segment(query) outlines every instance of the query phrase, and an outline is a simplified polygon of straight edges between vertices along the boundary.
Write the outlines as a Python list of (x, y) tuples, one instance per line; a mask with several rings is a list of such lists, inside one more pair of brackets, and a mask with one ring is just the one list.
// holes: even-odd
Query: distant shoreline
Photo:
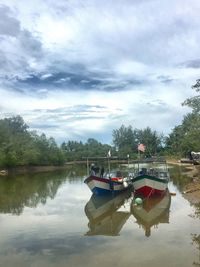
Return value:
[[(78, 164), (87, 164), (86, 160), (82, 160), (78, 161), (78, 160), (76, 161), (70, 161), (65, 163), (64, 165), (56, 166), (49, 165), (45, 166), (19, 166), (7, 168), (1, 168), (0, 171), (0, 176), (4, 176), (12, 174), (21, 174), (33, 172), (33, 173), (42, 172), (49, 172), (59, 170), (65, 170), (68, 166)], [(124, 160), (113, 161), (112, 160), (109, 162), (113, 163), (117, 163), (122, 162), (120, 163), (125, 163), (128, 161)]]
[[(194, 204), (195, 203), (199, 203), (200, 201), (200, 165), (198, 166), (193, 165), (190, 163), (182, 163), (179, 161), (175, 159), (171, 159), (167, 160), (167, 164), (169, 164), (181, 166), (186, 166), (187, 170), (186, 175), (188, 176), (189, 180), (182, 193), (183, 193), (184, 197), (190, 202)], [(50, 166), (52, 165), (46, 166), (21, 166), (10, 168), (4, 168), (0, 169), (0, 177), (3, 176), (14, 175), (19, 174), (40, 173), (45, 172), (49, 172), (62, 170), (66, 170), (70, 165), (81, 164), (86, 164), (86, 161), (70, 161), (72, 162), (68, 162), (61, 166)]]
[(44, 172), (48, 172), (60, 170), (64, 170), (67, 169), (68, 166), (74, 164), (73, 161), (72, 163), (60, 166), (20, 166), (9, 168), (5, 168), (0, 170), (0, 176), (4, 176), (16, 174), (34, 173)]

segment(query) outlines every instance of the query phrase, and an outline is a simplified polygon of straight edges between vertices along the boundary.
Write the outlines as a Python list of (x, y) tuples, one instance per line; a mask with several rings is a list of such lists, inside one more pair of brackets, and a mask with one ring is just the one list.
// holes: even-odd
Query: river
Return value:
[(185, 267), (200, 266), (200, 204), (192, 205), (184, 198), (181, 192), (186, 179), (182, 174), (180, 168), (170, 168), (171, 180), (169, 184), (169, 191), (177, 194), (173, 196), (169, 196), (154, 203), (148, 203), (147, 207), (135, 207), (132, 192), (119, 196), (114, 199), (106, 198), (93, 198), (89, 189), (83, 182), (86, 170), (84, 166), (76, 166), (61, 172), (23, 175), (0, 178), (0, 267), (80, 267), (108, 267), (112, 266), (119, 267), (169, 267)]

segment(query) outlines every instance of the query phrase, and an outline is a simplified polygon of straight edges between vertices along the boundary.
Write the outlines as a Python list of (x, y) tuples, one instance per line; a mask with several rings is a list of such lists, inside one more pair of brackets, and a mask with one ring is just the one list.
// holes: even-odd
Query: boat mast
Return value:
[(108, 160), (108, 166), (109, 178), (110, 176), (110, 161), (111, 153), (109, 149), (107, 156)]

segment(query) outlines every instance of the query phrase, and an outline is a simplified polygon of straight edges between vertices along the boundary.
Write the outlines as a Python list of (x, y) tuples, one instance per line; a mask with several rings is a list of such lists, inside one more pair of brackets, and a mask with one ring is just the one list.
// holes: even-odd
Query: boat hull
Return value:
[(98, 222), (102, 220), (104, 218), (108, 216), (114, 212), (121, 207), (128, 198), (130, 198), (131, 194), (131, 190), (127, 190), (122, 193), (115, 196), (109, 195), (104, 196), (104, 197), (93, 194), (88, 202), (85, 207), (85, 211), (86, 215), (90, 221), (94, 222)]
[(137, 221), (136, 221), (144, 230), (147, 237), (151, 235), (151, 230), (152, 226), (156, 225), (156, 229), (158, 226), (158, 224), (162, 223), (169, 223), (169, 217), (171, 200), (171, 196), (168, 190), (167, 190), (165, 194), (161, 196), (154, 196), (150, 198), (146, 198), (141, 205), (137, 205), (133, 202), (131, 206), (131, 211)]
[(140, 175), (140, 176), (133, 178), (133, 185), (135, 193), (143, 197), (149, 197), (155, 195), (161, 195), (165, 193), (168, 187), (168, 179), (163, 179), (148, 175)]
[(120, 210), (120, 207), (126, 203), (126, 200), (130, 198), (131, 194), (131, 190), (127, 190), (122, 193), (115, 196), (110, 195), (102, 196), (97, 196), (93, 194), (88, 202), (85, 207), (85, 213), (89, 220), (88, 225), (89, 231), (85, 235), (91, 236), (95, 235), (118, 236), (123, 226), (130, 215), (129, 211)]
[(93, 193), (96, 195), (103, 195), (112, 193), (113, 194), (117, 194), (129, 188), (129, 186), (128, 184), (123, 182), (124, 181), (114, 181), (110, 179), (104, 178), (99, 177), (91, 175), (84, 181), (88, 186), (92, 192)]

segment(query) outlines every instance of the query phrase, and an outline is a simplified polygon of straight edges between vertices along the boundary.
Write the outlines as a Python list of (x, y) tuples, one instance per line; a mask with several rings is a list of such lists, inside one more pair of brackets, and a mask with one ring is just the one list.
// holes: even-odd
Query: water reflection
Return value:
[(177, 187), (179, 191), (182, 191), (185, 185), (189, 183), (190, 182), (190, 178), (188, 177), (187, 172), (188, 171), (186, 167), (184, 166), (174, 166), (170, 168), (170, 172), (171, 180), (173, 180), (173, 184)]
[[(195, 266), (200, 266), (200, 234), (191, 234), (192, 238), (192, 244), (195, 245), (198, 250), (199, 254), (198, 261), (194, 261), (193, 264)], [(196, 203), (192, 205), (195, 208), (194, 213), (195, 214), (191, 215), (190, 216), (195, 219), (199, 219), (200, 217), (200, 203)]]
[[(80, 170), (74, 165), (63, 172), (40, 174), (28, 176), (27, 175), (10, 178), (1, 177), (0, 182), (0, 229), (0, 267), (9, 266), (18, 266), (25, 267), (29, 266), (52, 267), (59, 266), (94, 267), (115, 265), (120, 266), (137, 266), (150, 267), (161, 266), (165, 267), (172, 266), (200, 266), (200, 249), (199, 227), (200, 211), (199, 204), (191, 205), (182, 195), (179, 189), (181, 184), (181, 177), (174, 177), (175, 186), (171, 180), (169, 186), (172, 192), (177, 194), (164, 203), (159, 213), (155, 212), (162, 200), (155, 202), (146, 211), (148, 216), (139, 219), (133, 212), (133, 195), (129, 192), (120, 195), (115, 198), (102, 198), (92, 197), (90, 192), (83, 182), (86, 169), (84, 165)], [(152, 233), (149, 238), (145, 238), (144, 231), (147, 223), (146, 218), (151, 214), (156, 215), (156, 220), (147, 221)], [(152, 229), (156, 224), (157, 230)], [(151, 232), (147, 231), (148, 237)], [(113, 238), (114, 234), (118, 236)]]
[(193, 217), (195, 218), (199, 218), (200, 220), (200, 202), (198, 203), (194, 203), (193, 205), (195, 209), (195, 211)]
[[(188, 183), (192, 181), (193, 178), (187, 175), (187, 172), (191, 170), (190, 167), (191, 166), (172, 166), (174, 167), (170, 169), (172, 180), (173, 178), (173, 185), (176, 186), (179, 191), (182, 192), (184, 188)], [(200, 235), (195, 233), (195, 234), (192, 233), (191, 235), (192, 243), (198, 251), (198, 259), (194, 261), (193, 260), (193, 265), (196, 266), (200, 266)], [(190, 201), (190, 206), (194, 208), (194, 209), (190, 210), (192, 211), (189, 215), (192, 219), (199, 220), (200, 218), (200, 202), (198, 203), (197, 204), (195, 200), (195, 203), (191, 203)]]
[(90, 230), (85, 235), (101, 235), (114, 236), (119, 235), (120, 231), (130, 215), (130, 211), (123, 211), (119, 210), (126, 202), (131, 196), (131, 191), (127, 191), (114, 197), (110, 196), (99, 196), (93, 195), (87, 203), (85, 207), (85, 213), (89, 220), (88, 226)]
[(45, 204), (48, 198), (53, 199), (55, 196), (59, 187), (60, 187), (65, 179), (63, 172), (56, 172), (49, 175), (49, 173), (45, 173), (34, 175), (24, 175), (13, 177), (2, 177), (0, 180), (0, 213), (11, 213), (16, 215), (20, 215), (22, 213), (25, 206), (28, 207), (34, 208), (40, 203)]
[(134, 216), (136, 219), (136, 221), (140, 227), (141, 225), (145, 232), (145, 236), (149, 237), (151, 234), (151, 227), (158, 227), (158, 224), (163, 223), (169, 223), (170, 204), (171, 202), (171, 196), (168, 191), (165, 195), (161, 196), (153, 197), (145, 199), (142, 205), (135, 205), (134, 201), (132, 202), (131, 207), (131, 211)]
[(76, 183), (80, 183), (80, 181), (84, 181), (85, 177), (86, 179), (87, 173), (87, 165), (85, 164), (73, 164), (68, 166), (66, 172), (66, 176), (69, 182)]
[(198, 266), (200, 266), (200, 235), (194, 234), (192, 234), (192, 240), (193, 244), (195, 244), (196, 245), (198, 250), (199, 250), (199, 257), (198, 262), (194, 261), (193, 264), (193, 265)]
[[(93, 195), (87, 203), (85, 207), (85, 213), (89, 220), (88, 226), (89, 230), (85, 235), (107, 235), (114, 236), (119, 234), (123, 226), (129, 218), (131, 214), (136, 218), (136, 223), (143, 228), (147, 237), (151, 236), (151, 227), (158, 227), (158, 224), (163, 223), (169, 223), (170, 206), (171, 202), (171, 196), (169, 192), (162, 196), (157, 196), (145, 199), (142, 205), (134, 205), (134, 198), (130, 190), (129, 191), (114, 197), (110, 196), (105, 196), (105, 197)], [(130, 207), (125, 211), (119, 209), (126, 203)]]

